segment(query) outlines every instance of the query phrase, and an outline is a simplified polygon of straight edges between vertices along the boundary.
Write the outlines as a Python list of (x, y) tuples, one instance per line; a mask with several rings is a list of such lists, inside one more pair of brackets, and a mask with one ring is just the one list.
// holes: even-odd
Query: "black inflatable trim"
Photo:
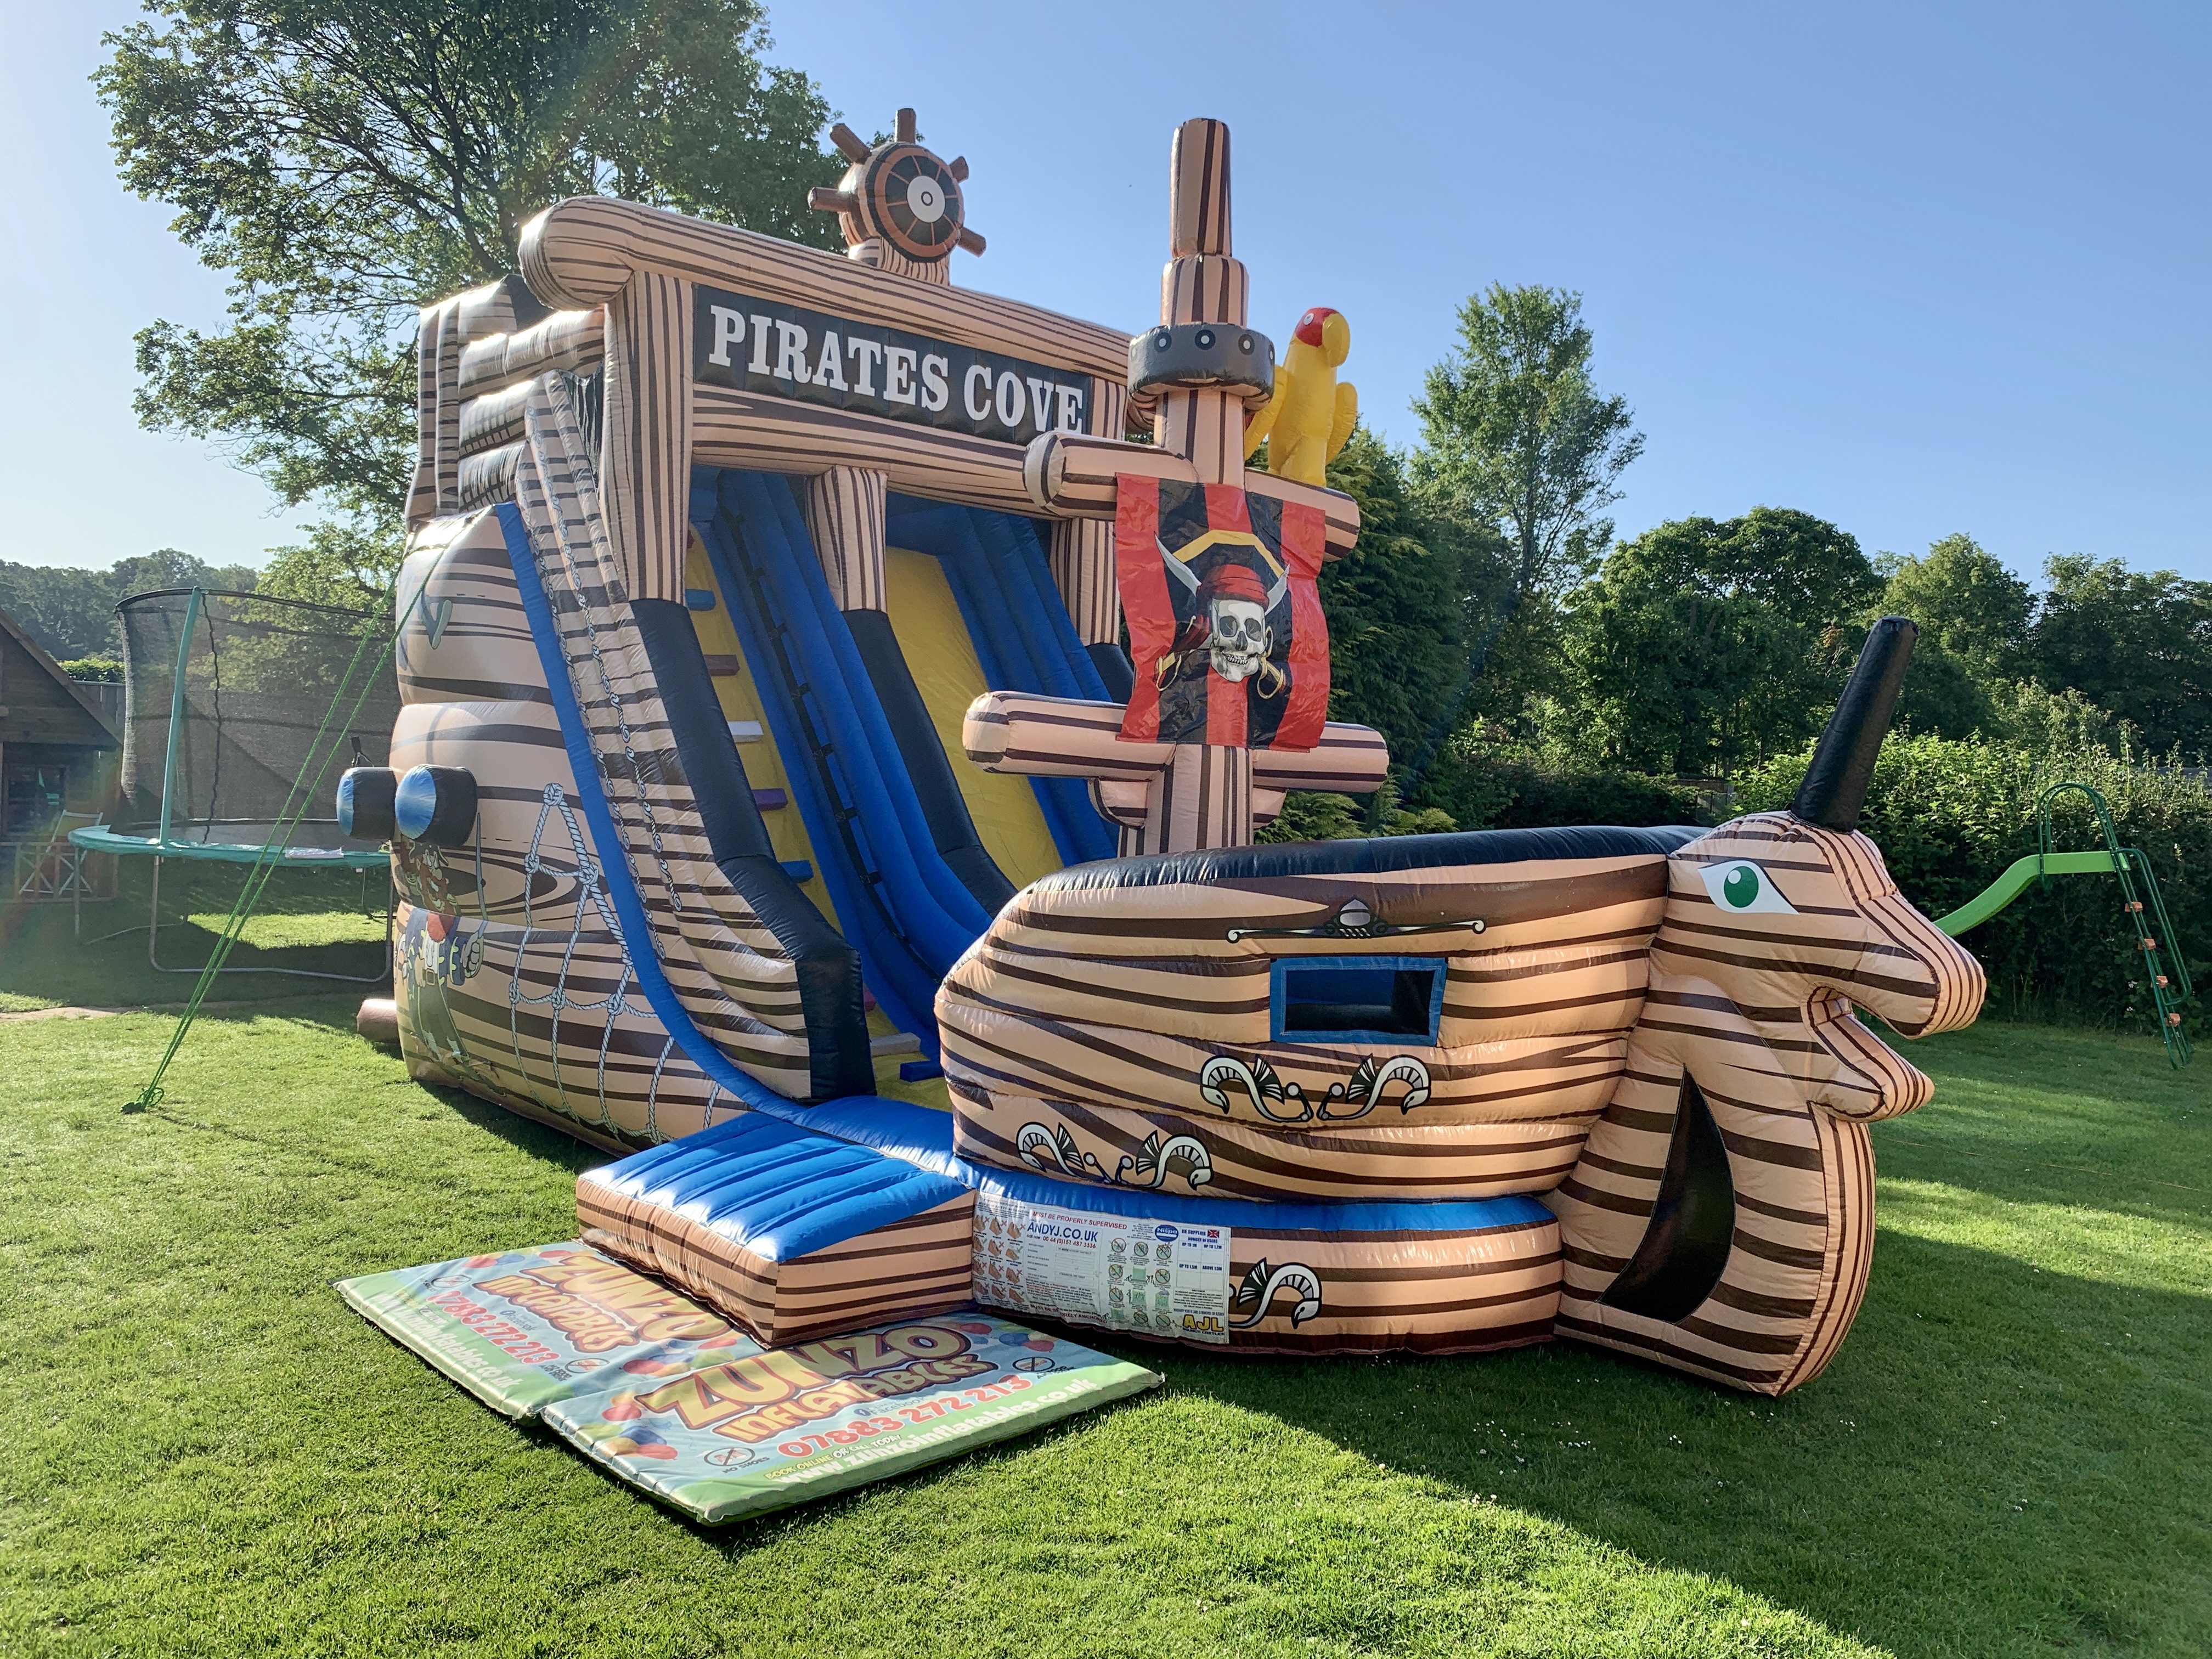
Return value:
[(1203, 322), (1181, 325), (1161, 325), (1130, 339), (1127, 384), (1133, 392), (1157, 386), (1229, 386), (1263, 398), (1274, 390), (1277, 358), (1273, 341), (1255, 329), (1225, 323)]
[[(410, 768), (399, 779), (393, 796), (394, 829), (401, 837), (452, 850), (467, 845), (475, 831), (478, 810), (478, 791), (473, 775), (465, 768), (422, 764)], [(406, 821), (416, 813), (424, 791), (429, 792), (430, 812), (415, 830), (409, 830)]]
[(1043, 890), (1080, 891), (1293, 876), (1380, 874), (1457, 866), (1475, 866), (1544, 860), (1567, 860), (1668, 854), (1710, 830), (1695, 825), (1644, 828), (1593, 827), (1509, 830), (1325, 842), (1275, 843), (1164, 856), (1115, 860), (1076, 866), (1044, 878), (1036, 886)]
[(1917, 639), (1917, 628), (1908, 617), (1884, 617), (1875, 624), (1820, 740), (1791, 810), (1798, 819), (1839, 832), (1856, 830), (1880, 750), (1889, 728)]
[(903, 656), (886, 612), (857, 608), (842, 611), (887, 722), (937, 849), (944, 861), (986, 911), (995, 914), (1014, 895), (1015, 886), (996, 866), (981, 844), (929, 713)]
[(342, 835), (374, 843), (391, 840), (396, 833), (395, 800), (398, 775), (392, 768), (364, 766), (350, 768), (342, 774), (337, 791), (337, 817)]
[(1109, 700), (1126, 704), (1133, 695), (1134, 681), (1133, 664), (1119, 642), (1105, 641), (1091, 643), (1085, 648), (1104, 685)]
[(873, 1093), (875, 1079), (864, 1009), (860, 954), (821, 915), (778, 862), (714, 691), (689, 610), (676, 601), (639, 599), (631, 606), (715, 862), (793, 962), (810, 1048), (810, 1100)]
[(1735, 1201), (1725, 1145), (1702, 1092), (1686, 1071), (1662, 1178), (1650, 1223), (1629, 1265), (1601, 1299), (1607, 1306), (1670, 1324), (1679, 1323), (1709, 1297), (1725, 1269), (1735, 1233)]

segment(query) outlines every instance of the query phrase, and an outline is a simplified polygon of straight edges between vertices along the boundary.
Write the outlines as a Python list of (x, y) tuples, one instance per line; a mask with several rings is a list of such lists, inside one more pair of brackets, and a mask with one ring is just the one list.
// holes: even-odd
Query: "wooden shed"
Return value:
[(97, 812), (112, 795), (120, 748), (119, 721), (112, 721), (92, 691), (68, 676), (3, 609), (0, 609), (0, 840), (21, 840), (43, 835), (58, 812)]

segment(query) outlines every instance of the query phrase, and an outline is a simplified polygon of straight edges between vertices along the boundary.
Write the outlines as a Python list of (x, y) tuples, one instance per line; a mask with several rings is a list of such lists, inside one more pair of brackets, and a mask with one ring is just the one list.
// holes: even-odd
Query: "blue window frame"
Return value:
[(1271, 1032), (1273, 1041), (1393, 1043), (1407, 1047), (1436, 1045), (1448, 964), (1443, 957), (1364, 956), (1278, 958), (1271, 967)]

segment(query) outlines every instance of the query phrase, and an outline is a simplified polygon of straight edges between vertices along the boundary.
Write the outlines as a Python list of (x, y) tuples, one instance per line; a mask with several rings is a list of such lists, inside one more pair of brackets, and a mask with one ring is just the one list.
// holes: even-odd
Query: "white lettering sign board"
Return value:
[(698, 383), (841, 409), (1022, 445), (1046, 431), (1084, 431), (1091, 386), (1090, 375), (702, 285), (696, 290), (693, 376)]

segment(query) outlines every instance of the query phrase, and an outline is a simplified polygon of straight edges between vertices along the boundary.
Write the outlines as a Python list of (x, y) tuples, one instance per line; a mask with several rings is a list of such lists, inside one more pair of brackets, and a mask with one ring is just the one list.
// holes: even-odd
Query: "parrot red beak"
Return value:
[(1323, 327), (1328, 319), (1338, 314), (1334, 309), (1328, 307), (1313, 307), (1304, 313), (1294, 331), (1294, 337), (1299, 342), (1317, 348), (1323, 343)]

